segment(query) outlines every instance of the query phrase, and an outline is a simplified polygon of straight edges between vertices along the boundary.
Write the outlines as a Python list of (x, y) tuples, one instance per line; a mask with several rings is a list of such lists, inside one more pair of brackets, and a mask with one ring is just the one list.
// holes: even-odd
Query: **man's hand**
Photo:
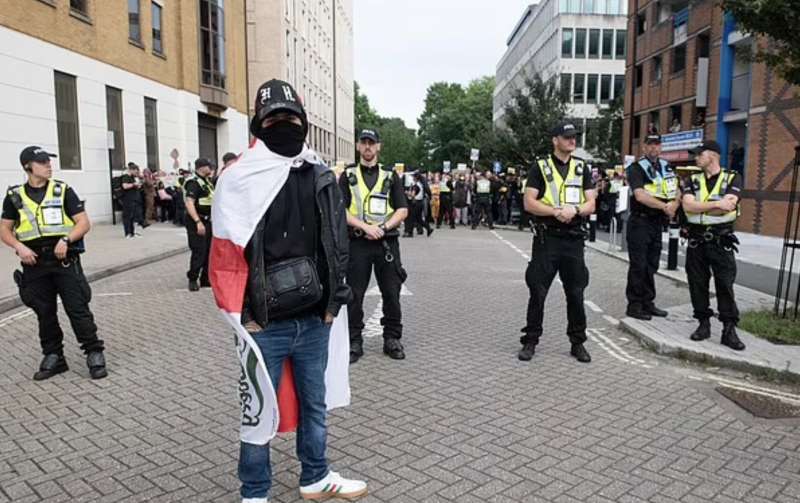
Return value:
[(59, 240), (56, 246), (55, 245), (54, 253), (57, 259), (62, 260), (62, 261), (66, 258), (68, 250), (68, 244), (63, 240)]
[(560, 222), (565, 223), (570, 223), (574, 219), (577, 214), (577, 209), (573, 206), (568, 206), (557, 210), (556, 217)]
[(206, 232), (206, 229), (202, 221), (198, 221), (196, 225), (197, 225), (197, 234), (200, 236), (205, 236)]
[(677, 201), (671, 201), (664, 206), (663, 211), (672, 221), (676, 216), (679, 205)]
[(334, 321), (334, 317), (331, 313), (327, 312), (326, 311), (324, 318), (324, 322), (325, 324), (331, 326)]
[(729, 198), (725, 198), (717, 202), (717, 205), (719, 209), (725, 212), (730, 212), (735, 210), (737, 205), (735, 200)]
[(16, 249), (16, 253), (20, 258), (23, 264), (32, 266), (36, 264), (38, 255), (25, 245), (20, 242)]
[(364, 233), (368, 240), (378, 240), (383, 238), (385, 234), (383, 230), (379, 227), (374, 225), (370, 225), (366, 224), (363, 228)]

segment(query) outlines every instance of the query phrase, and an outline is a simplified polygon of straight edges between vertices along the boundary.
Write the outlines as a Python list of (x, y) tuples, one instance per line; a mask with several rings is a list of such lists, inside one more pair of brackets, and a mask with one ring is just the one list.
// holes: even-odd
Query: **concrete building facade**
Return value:
[[(353, 4), (352, 0), (263, 0), (247, 2), (248, 63), (250, 96), (254, 96), (260, 84), (274, 78), (280, 78), (292, 84), (304, 100), (309, 120), (308, 143), (330, 164), (353, 161), (355, 152), (354, 143)], [(250, 103), (252, 114), (254, 103)]]
[(744, 179), (743, 212), (737, 226), (743, 231), (783, 236), (785, 225), (794, 149), (800, 142), (800, 101), (797, 97), (800, 90), (785, 83), (763, 64), (750, 63), (746, 55), (754, 43), (764, 43), (741, 32), (732, 17), (721, 10), (713, 0), (629, 0), (628, 51), (623, 151), (634, 156), (640, 155), (643, 139), (651, 128), (664, 135), (665, 156), (677, 164), (691, 164), (692, 160), (687, 149), (705, 139), (717, 140), (722, 148), (722, 165), (741, 173)]
[[(585, 129), (591, 128), (600, 108), (624, 93), (624, 79), (627, 38), (627, 0), (543, 0), (527, 7), (508, 39), (506, 52), (497, 66), (493, 121), (496, 127), (504, 127), (503, 118), (506, 106), (512, 98), (514, 90), (523, 87), (526, 75), (532, 76), (537, 73), (544, 79), (557, 78), (562, 89), (569, 98), (570, 116)], [(585, 133), (580, 139), (577, 155), (590, 159)]]
[(27, 145), (39, 145), (59, 155), (54, 161), (55, 177), (70, 183), (87, 202), (87, 209), (95, 221), (111, 219), (111, 178), (131, 160), (141, 166), (171, 172), (190, 165), (200, 155), (217, 162), (226, 151), (241, 152), (248, 144), (244, 0), (108, 0), (0, 0), (0, 66), (6, 70), (0, 73), (0, 167), (0, 186), (22, 183), (25, 178), (18, 161), (19, 152)]

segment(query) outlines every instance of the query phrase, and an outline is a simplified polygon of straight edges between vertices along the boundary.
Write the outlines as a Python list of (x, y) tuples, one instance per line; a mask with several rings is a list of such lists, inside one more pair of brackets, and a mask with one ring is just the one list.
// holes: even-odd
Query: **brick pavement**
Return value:
[[(590, 252), (592, 283), (586, 296), (604, 312), (588, 312), (594, 335), (588, 345), (595, 362), (582, 366), (568, 356), (563, 295), (554, 285), (545, 322), (546, 334), (532, 363), (517, 362), (515, 355), (527, 297), (522, 256), (487, 231), (442, 231), (427, 239), (403, 240), (403, 258), (411, 275), (407, 285), (413, 296), (404, 297), (406, 361), (394, 363), (380, 354), (380, 338), (367, 339), (365, 358), (352, 368), (353, 405), (330, 417), (329, 456), (335, 469), (369, 479), (371, 494), (364, 502), (456, 501), (461, 502), (635, 502), (796, 502), (800, 496), (800, 424), (754, 420), (714, 395), (709, 384), (686, 377), (704, 373), (652, 355), (625, 337), (606, 317), (620, 317), (623, 310), (624, 263)], [(209, 292), (186, 293), (182, 272), (187, 258), (183, 255), (95, 283), (94, 311), (109, 348), (110, 378), (92, 382), (68, 330), (67, 356), (71, 371), (39, 384), (29, 379), (39, 360), (33, 316), (0, 321), (0, 339), (6, 349), (0, 356), (0, 502), (238, 501), (236, 367), (231, 334), (216, 313)], [(271, 502), (299, 502), (296, 486), (299, 469), (291, 436), (274, 441), (274, 484)], [(660, 297), (666, 307), (685, 303), (685, 290), (659, 278)], [(529, 245), (527, 235), (500, 233), (523, 252)], [(379, 297), (368, 297), (365, 312), (371, 313)]]

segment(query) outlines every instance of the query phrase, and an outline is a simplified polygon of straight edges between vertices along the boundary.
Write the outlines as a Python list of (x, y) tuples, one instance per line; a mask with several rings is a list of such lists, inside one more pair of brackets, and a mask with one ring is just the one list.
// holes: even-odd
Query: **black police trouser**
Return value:
[(81, 348), (86, 353), (104, 350), (104, 342), (97, 337), (97, 328), (89, 305), (91, 298), (91, 289), (83, 272), (79, 256), (75, 256), (62, 263), (55, 259), (32, 266), (23, 265), (23, 271), (19, 287), (20, 297), (24, 304), (32, 309), (37, 316), (39, 327), (39, 336), (43, 354), (63, 354), (63, 333), (59, 323), (57, 297), (61, 298), (63, 306)]
[(436, 224), (439, 228), (445, 219), (449, 224), (451, 228), (455, 228), (455, 223), (453, 215), (453, 205), (452, 196), (448, 193), (444, 194), (444, 193), (440, 195), (440, 205), (438, 217)]
[(629, 266), (626, 293), (629, 310), (647, 310), (653, 307), (656, 295), (655, 282), (655, 275), (659, 268), (662, 249), (663, 218), (648, 217), (640, 214), (632, 214), (628, 222), (627, 235), (629, 258)]
[(373, 241), (362, 238), (351, 239), (347, 281), (354, 295), (348, 306), (349, 329), (351, 344), (363, 344), (364, 315), (363, 306), (365, 294), (369, 285), (373, 267), (375, 272), (376, 280), (382, 296), (383, 316), (380, 321), (383, 328), (383, 336), (385, 340), (402, 338), (402, 317), (400, 301), (400, 291), (405, 278), (405, 272), (402, 268), (399, 243), (397, 237), (390, 237), (385, 239), (394, 259), (391, 263), (386, 260), (386, 252), (381, 241)]
[(525, 334), (520, 340), (521, 344), (531, 343), (537, 345), (542, 334), (545, 303), (548, 292), (556, 274), (560, 277), (567, 300), (567, 315), (568, 319), (567, 334), (572, 345), (586, 342), (586, 316), (584, 306), (584, 291), (589, 281), (589, 272), (585, 264), (583, 239), (569, 236), (558, 236), (551, 234), (539, 234), (534, 239), (532, 255), (525, 276), (530, 295), (527, 311), (527, 326), (521, 331)]
[(472, 228), (475, 229), (480, 223), (482, 213), (486, 215), (487, 222), (490, 227), (493, 227), (492, 204), (491, 198), (485, 197), (476, 197), (473, 207), (472, 222)]
[(137, 206), (135, 201), (131, 199), (127, 199), (122, 202), (123, 213), (122, 217), (123, 221), (124, 232), (126, 236), (134, 235), (135, 231), (135, 227), (134, 226), (136, 219)]
[(205, 229), (205, 236), (200, 236), (197, 232), (197, 224), (191, 219), (187, 220), (186, 225), (189, 247), (191, 251), (190, 265), (187, 274), (188, 280), (200, 280), (201, 283), (207, 284), (209, 280), (208, 277), (209, 258), (212, 234), (212, 228), (211, 221), (209, 217), (200, 216)]
[(520, 230), (527, 229), (530, 224), (530, 216), (525, 210), (524, 206), (525, 205), (521, 206), (518, 227)]
[(713, 312), (710, 308), (709, 289), (709, 281), (713, 273), (720, 321), (738, 323), (739, 319), (739, 313), (736, 303), (733, 289), (737, 271), (735, 256), (733, 251), (727, 251), (715, 241), (705, 243), (701, 239), (695, 248), (689, 246), (687, 250), (686, 267), (692, 305), (694, 310), (694, 317), (699, 320), (708, 319), (713, 316)]

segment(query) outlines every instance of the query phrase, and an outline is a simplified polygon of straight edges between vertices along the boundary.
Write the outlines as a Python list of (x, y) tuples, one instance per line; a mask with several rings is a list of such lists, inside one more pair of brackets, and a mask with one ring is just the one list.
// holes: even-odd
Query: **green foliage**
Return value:
[(601, 108), (598, 118), (591, 122), (592, 126), (587, 131), (587, 143), (588, 149), (596, 158), (612, 163), (621, 163), (621, 154), (623, 123), (624, 101), (623, 96), (619, 96), (606, 107)]
[(755, 336), (780, 344), (800, 344), (800, 323), (788, 318), (782, 318), (777, 316), (771, 311), (751, 311), (743, 314), (739, 325), (742, 329), (750, 333)]
[[(407, 127), (402, 119), (381, 117), (370, 105), (367, 96), (361, 93), (357, 81), (354, 88), (355, 104), (355, 143), (358, 144), (358, 136), (362, 129), (368, 128), (377, 130), (381, 137), (382, 145), (381, 153), (379, 158), (381, 163), (386, 165), (398, 163), (404, 163), (414, 167), (418, 166), (421, 158), (419, 144), (415, 130)], [(356, 151), (356, 162), (358, 159), (358, 152)]]
[(797, 0), (719, 0), (720, 6), (726, 11), (731, 13), (743, 32), (769, 37), (769, 44), (762, 44), (755, 50), (754, 57), (756, 61), (765, 63), (772, 68), (786, 81), (795, 85), (800, 85), (800, 29), (800, 7)]

